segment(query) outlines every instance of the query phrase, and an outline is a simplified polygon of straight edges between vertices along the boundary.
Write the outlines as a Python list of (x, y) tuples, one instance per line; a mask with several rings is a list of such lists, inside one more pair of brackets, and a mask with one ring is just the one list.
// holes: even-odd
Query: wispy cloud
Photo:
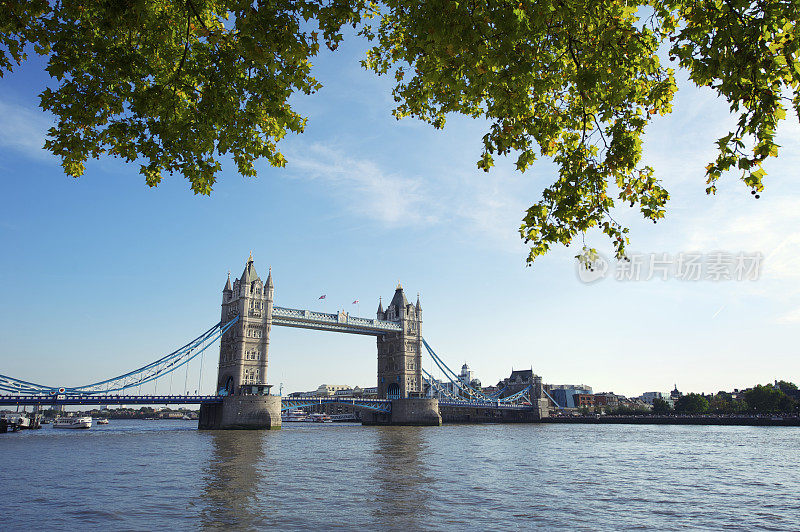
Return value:
[(424, 190), (423, 182), (419, 179), (385, 171), (372, 161), (349, 156), (339, 150), (315, 142), (301, 151), (293, 151), (288, 154), (289, 161), (288, 168), (301, 178), (320, 180), (327, 184), (334, 195), (341, 199), (348, 210), (355, 214), (379, 221), (391, 226), (416, 225), (435, 221), (435, 217), (430, 212), (431, 197)]
[[(765, 259), (762, 280), (798, 280), (800, 267), (800, 211), (797, 207), (798, 188), (789, 181), (800, 159), (800, 130), (797, 117), (791, 116), (782, 126), (777, 138), (782, 147), (780, 158), (768, 162), (769, 177), (763, 199), (757, 200), (742, 192), (744, 186), (734, 174), (723, 176), (718, 196), (705, 195), (705, 165), (714, 157), (714, 140), (728, 130), (732, 119), (725, 103), (695, 88), (682, 95), (684, 112), (667, 119), (647, 134), (647, 159), (664, 179), (673, 199), (668, 204), (668, 225), (647, 226), (638, 211), (622, 206), (614, 216), (632, 229), (632, 244), (637, 250), (678, 251), (699, 251), (761, 252)], [(449, 149), (429, 157), (424, 174), (416, 172), (406, 163), (392, 168), (379, 157), (361, 155), (344, 145), (300, 142), (287, 151), (290, 173), (299, 178), (321, 180), (345, 211), (388, 226), (436, 226), (482, 245), (509, 252), (524, 254), (526, 249), (517, 232), (526, 209), (540, 198), (541, 190), (553, 181), (557, 169), (544, 158), (525, 174), (514, 171), (512, 162), (501, 159), (488, 175), (475, 169), (473, 153), (465, 152), (464, 146), (469, 144), (469, 133), (481, 129), (471, 123), (461, 123), (441, 145)], [(602, 247), (608, 244), (601, 234), (587, 236), (587, 244)], [(763, 290), (762, 282), (752, 289)]]
[(488, 174), (466, 170), (456, 175), (456, 182), (450, 183), (451, 191), (454, 198), (452, 205), (453, 217), (473, 234), (501, 249), (522, 255), (525, 247), (517, 233), (527, 208), (536, 201), (539, 195), (537, 187), (541, 187), (541, 181), (537, 182), (533, 173), (521, 174), (500, 165)]
[(524, 248), (518, 236), (517, 230), (526, 209), (534, 200), (532, 196), (535, 186), (534, 177), (499, 168), (488, 174), (475, 171), (470, 164), (461, 161), (433, 162), (425, 176), (388, 171), (372, 160), (346, 154), (344, 150), (334, 146), (316, 143), (286, 150), (289, 161), (287, 167), (296, 178), (318, 180), (325, 183), (333, 197), (349, 212), (383, 224), (388, 227), (407, 226), (437, 226), (446, 231), (456, 231), (462, 237), (508, 251), (521, 253)]
[(762, 278), (770, 280), (800, 280), (800, 210), (794, 197), (785, 198), (774, 198), (767, 204), (747, 208), (739, 201), (721, 201), (703, 214), (690, 217), (687, 221), (688, 235), (686, 242), (686, 249), (714, 250), (718, 249), (730, 251), (761, 252), (764, 256)]
[(28, 108), (0, 101), (0, 146), (12, 149), (34, 158), (45, 159), (52, 157), (50, 153), (45, 151), (43, 147), (48, 128), (52, 126), (52, 122), (41, 110)]
[(778, 323), (787, 324), (795, 324), (800, 323), (800, 307), (788, 312), (782, 316), (777, 319)]

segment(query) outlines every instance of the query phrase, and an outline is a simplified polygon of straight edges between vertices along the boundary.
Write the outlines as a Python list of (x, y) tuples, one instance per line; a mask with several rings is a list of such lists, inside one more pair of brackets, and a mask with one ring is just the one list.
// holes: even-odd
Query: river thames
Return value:
[(0, 474), (1, 528), (8, 530), (51, 529), (256, 529), (307, 530), (350, 529), (432, 530), (575, 529), (734, 529), (797, 530), (800, 525), (800, 428), (774, 427), (574, 425), (456, 425), (437, 427), (364, 427), (348, 424), (288, 424), (280, 431), (197, 431), (196, 422), (182, 421), (116, 421), (84, 431), (44, 429), (0, 436), (3, 460)]

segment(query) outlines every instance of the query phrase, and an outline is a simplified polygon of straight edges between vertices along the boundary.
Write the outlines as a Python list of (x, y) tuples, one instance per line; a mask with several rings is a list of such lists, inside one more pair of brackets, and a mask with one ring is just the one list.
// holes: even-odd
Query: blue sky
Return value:
[[(586, 383), (598, 390), (633, 395), (655, 390), (712, 391), (744, 387), (781, 378), (800, 381), (800, 361), (796, 338), (799, 324), (800, 190), (796, 179), (800, 162), (800, 127), (794, 116), (780, 130), (781, 158), (768, 163), (767, 189), (756, 202), (733, 174), (724, 178), (716, 197), (705, 196), (704, 167), (713, 157), (714, 142), (733, 122), (723, 101), (683, 83), (672, 116), (660, 119), (647, 132), (645, 154), (672, 194), (666, 221), (646, 224), (633, 210), (617, 213), (631, 227), (632, 249), (641, 252), (762, 252), (764, 259), (760, 280), (747, 282), (619, 281), (608, 279), (588, 285), (577, 280), (574, 257), (578, 249), (557, 249), (528, 269), (517, 230), (524, 211), (553, 179), (554, 166), (543, 160), (523, 175), (513, 171), (513, 160), (501, 160), (488, 175), (476, 169), (484, 123), (453, 117), (443, 132), (412, 120), (396, 121), (391, 115), (390, 83), (360, 69), (361, 44), (349, 38), (336, 54), (323, 53), (315, 62), (315, 74), (326, 87), (316, 95), (293, 99), (297, 109), (310, 118), (306, 132), (280, 143), (290, 163), (282, 170), (260, 164), (258, 179), (242, 178), (229, 163), (211, 197), (194, 196), (182, 176), (167, 177), (157, 189), (147, 188), (136, 167), (108, 158), (88, 163), (86, 175), (77, 180), (64, 176), (56, 160), (40, 149), (51, 120), (35, 106), (47, 79), (35, 60), (0, 81), (0, 177), (3, 193), (0, 227), (0, 276), (6, 293), (0, 305), (0, 373), (51, 385), (76, 385), (118, 374), (151, 361), (194, 337), (219, 319), (220, 294), (228, 269), (238, 276), (251, 249), (262, 278), (272, 266), (278, 305), (374, 315), (379, 296), (390, 298), (399, 279), (412, 299), (421, 292), (426, 339), (454, 369), (466, 360), (485, 384), (495, 383), (515, 368), (532, 368), (549, 383)], [(269, 381), (289, 391), (312, 389), (322, 383), (374, 386), (377, 354), (373, 338), (275, 328), (271, 338)], [(213, 389), (217, 348), (206, 354), (202, 379), (196, 364), (187, 378), (208, 393)], [(609, 253), (602, 235), (590, 234), (587, 243)]]

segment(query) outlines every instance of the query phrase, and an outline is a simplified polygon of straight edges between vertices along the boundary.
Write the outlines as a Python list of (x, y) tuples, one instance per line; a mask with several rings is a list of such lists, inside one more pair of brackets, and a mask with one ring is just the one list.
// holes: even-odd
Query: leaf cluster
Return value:
[(687, 70), (695, 85), (709, 87), (728, 101), (738, 126), (719, 139), (717, 157), (706, 167), (707, 193), (714, 193), (722, 174), (734, 169), (756, 197), (763, 190), (763, 161), (778, 153), (774, 132), (790, 106), (800, 109), (800, 4), (795, 0), (607, 0), (387, 0), (379, 4), (364, 0), (57, 0), (5, 0), (0, 15), (0, 75), (11, 71), (31, 49), (46, 57), (54, 85), (41, 93), (41, 106), (58, 117), (45, 146), (60, 157), (66, 173), (78, 177), (84, 172), (86, 160), (106, 154), (138, 162), (148, 184), (155, 187), (166, 172), (185, 175), (196, 193), (210, 194), (225, 155), (233, 158), (241, 175), (255, 176), (255, 161), (263, 158), (276, 167), (286, 163), (276, 144), (289, 132), (301, 133), (307, 121), (287, 103), (294, 92), (312, 94), (322, 86), (311, 74), (311, 60), (323, 45), (336, 50), (348, 24), (371, 43), (362, 65), (377, 74), (393, 76), (396, 118), (414, 117), (441, 129), (453, 113), (483, 120), (488, 124), (477, 166), (489, 172), (497, 157), (513, 157), (520, 172), (542, 157), (553, 160), (559, 170), (521, 220), (520, 235), (529, 246), (528, 264), (556, 245), (568, 245), (594, 228), (606, 234), (620, 258), (629, 244), (628, 229), (614, 219), (615, 210), (626, 205), (654, 223), (664, 217), (669, 194), (655, 170), (642, 160), (642, 141), (649, 121), (671, 112), (676, 86), (674, 71), (660, 59), (665, 50), (671, 61)]
[[(521, 172), (540, 156), (550, 157), (559, 167), (556, 181), (544, 189), (541, 200), (528, 209), (520, 228), (521, 237), (530, 245), (529, 263), (556, 244), (568, 245), (594, 227), (608, 235), (619, 258), (624, 256), (629, 231), (614, 219), (614, 209), (622, 205), (638, 208), (644, 218), (655, 222), (664, 216), (669, 195), (652, 167), (642, 164), (642, 137), (651, 119), (669, 113), (676, 86), (673, 70), (660, 62), (659, 53), (667, 45), (672, 59), (688, 70), (695, 84), (713, 87), (739, 116), (739, 128), (719, 141), (719, 157), (707, 167), (709, 194), (724, 171), (737, 167), (755, 195), (763, 189), (763, 159), (778, 154), (773, 135), (778, 122), (785, 117), (784, 93), (790, 92), (798, 106), (797, 2), (729, 0), (723, 1), (655, 0), (648, 2), (569, 0), (462, 1), (446, 0), (413, 3), (387, 0), (378, 29), (367, 34), (377, 41), (364, 63), (378, 74), (395, 73), (396, 117), (413, 116), (442, 128), (448, 114), (458, 113), (490, 121), (478, 167), (488, 171), (497, 155), (514, 155)], [(751, 137), (752, 150), (745, 152), (746, 136)]]
[(333, 49), (341, 39), (341, 26), (356, 23), (364, 5), (358, 1), (329, 4), (314, 0), (257, 2), (234, 0), (60, 0), (54, 3), (17, 1), (6, 2), (0, 14), (0, 76), (25, 59), (28, 45), (33, 43), (35, 52), (47, 57), (47, 71), (56, 83), (41, 93), (41, 107), (57, 116), (58, 122), (50, 131), (44, 147), (60, 157), (65, 173), (77, 178), (84, 173), (86, 160), (106, 154), (137, 162), (149, 186), (157, 185), (165, 173), (185, 175), (196, 193), (209, 194), (221, 169), (220, 157), (231, 156), (243, 176), (255, 176), (255, 160), (262, 158), (275, 166), (284, 166), (285, 160), (275, 144), (289, 132), (302, 133), (307, 120), (292, 109), (287, 100), (295, 92), (310, 94), (322, 87), (311, 75), (311, 58), (319, 52), (320, 40)]

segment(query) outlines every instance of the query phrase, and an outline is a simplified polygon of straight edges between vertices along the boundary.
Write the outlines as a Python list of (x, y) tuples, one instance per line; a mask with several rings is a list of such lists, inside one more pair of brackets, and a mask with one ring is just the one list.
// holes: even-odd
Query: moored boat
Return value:
[(282, 422), (299, 422), (308, 421), (308, 414), (304, 410), (300, 409), (294, 409), (296, 410), (291, 410), (282, 414)]
[(321, 423), (332, 423), (332, 419), (329, 415), (322, 413), (315, 413), (311, 415), (311, 420), (312, 422)]
[(109, 424), (109, 420), (105, 418), (99, 418), (95, 421), (99, 425), (104, 425)]
[(29, 419), (26, 414), (22, 413), (6, 413), (8, 414), (3, 414), (2, 419), (5, 420), (8, 430), (14, 431), (22, 429), (27, 429), (31, 427), (31, 423)]
[(53, 428), (82, 429), (89, 429), (92, 425), (92, 418), (89, 416), (83, 416), (81, 417), (57, 417), (53, 423)]

